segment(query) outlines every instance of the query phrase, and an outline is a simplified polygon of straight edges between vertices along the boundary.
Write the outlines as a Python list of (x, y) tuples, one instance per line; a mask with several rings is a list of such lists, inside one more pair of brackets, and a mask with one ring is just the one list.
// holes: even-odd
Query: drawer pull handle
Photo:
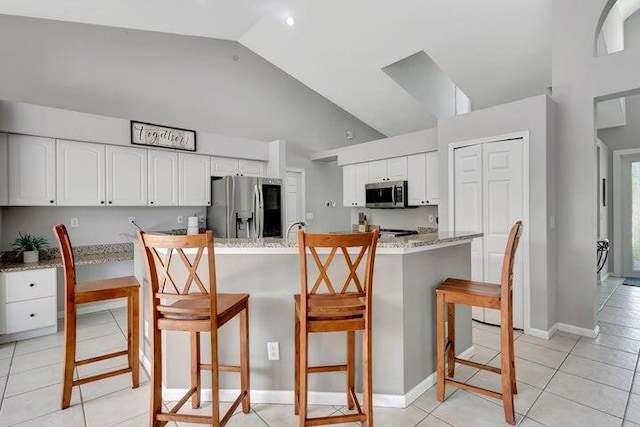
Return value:
[(34, 287), (36, 285), (34, 283), (30, 283), (29, 285), (30, 287)]
[(32, 313), (31, 312), (30, 317), (35, 317), (35, 315), (36, 314)]

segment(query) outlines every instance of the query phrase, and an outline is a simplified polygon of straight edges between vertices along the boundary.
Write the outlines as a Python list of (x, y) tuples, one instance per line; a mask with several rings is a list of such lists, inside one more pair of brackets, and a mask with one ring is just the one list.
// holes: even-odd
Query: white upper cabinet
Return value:
[(99, 206), (105, 204), (105, 145), (61, 140), (57, 140), (56, 154), (57, 162), (57, 204), (61, 206)]
[(15, 206), (56, 205), (56, 148), (55, 140), (48, 138), (19, 135), (9, 135), (9, 204)]
[(407, 156), (387, 159), (387, 181), (400, 181), (407, 180)]
[(0, 133), (0, 206), (8, 205), (8, 164), (8, 135), (6, 134)]
[(179, 172), (179, 205), (184, 206), (210, 206), (210, 195), (211, 177), (210, 168), (211, 164), (209, 156), (196, 155), (192, 154), (178, 154)]
[(414, 155), (408, 156), (408, 205), (413, 206), (434, 205), (438, 205), (438, 175), (439, 171), (438, 162), (439, 159), (438, 152), (434, 152), (422, 153)]
[(240, 175), (244, 176), (265, 177), (266, 175), (266, 167), (265, 162), (258, 161), (246, 160), (242, 159), (238, 161), (238, 170)]
[(266, 177), (266, 162), (249, 160), (218, 157), (211, 157), (211, 166), (212, 176), (229, 176), (236, 175), (262, 177)]
[(221, 157), (211, 157), (211, 172), (212, 176), (234, 176), (238, 174), (239, 168), (239, 163), (238, 159), (229, 158)]
[(427, 200), (426, 193), (426, 153), (420, 153), (414, 155), (408, 156), (407, 168), (408, 174), (408, 205), (413, 206), (417, 206), (426, 205)]
[(374, 183), (386, 181), (394, 181), (407, 180), (407, 157), (398, 157), (389, 159), (373, 161), (369, 162), (368, 183)]
[(426, 153), (426, 196), (429, 204), (435, 205), (439, 203), (439, 155), (437, 151)]
[(158, 150), (148, 150), (148, 197), (149, 205), (158, 206), (178, 206), (178, 154), (173, 152)]
[(343, 167), (343, 205), (351, 207), (356, 206), (365, 206), (365, 186), (368, 182), (369, 176), (369, 167), (368, 163), (361, 163), (357, 164), (354, 164)]
[(147, 182), (147, 150), (143, 149), (121, 146), (106, 146), (106, 196), (108, 206), (143, 206), (147, 205), (147, 197), (148, 193)]

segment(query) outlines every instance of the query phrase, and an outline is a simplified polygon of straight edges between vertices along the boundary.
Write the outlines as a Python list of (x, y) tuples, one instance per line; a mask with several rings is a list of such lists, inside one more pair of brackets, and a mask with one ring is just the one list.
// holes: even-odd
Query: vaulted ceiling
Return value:
[[(551, 81), (551, 0), (397, 0), (392, 2), (383, 0), (48, 0), (1, 0), (0, 13), (231, 40), (236, 40), (374, 128), (389, 136), (427, 128), (434, 120), (421, 104), (383, 72), (382, 68), (419, 51), (425, 51), (471, 100), (474, 110), (543, 93)], [(293, 16), (296, 25), (290, 27), (284, 20)]]

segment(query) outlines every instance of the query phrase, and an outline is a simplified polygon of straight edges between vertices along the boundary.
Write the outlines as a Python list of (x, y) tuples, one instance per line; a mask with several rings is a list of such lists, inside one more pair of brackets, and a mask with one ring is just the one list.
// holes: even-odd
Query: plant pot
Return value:
[(39, 260), (39, 251), (24, 251), (23, 254), (23, 259), (24, 263), (37, 263)]

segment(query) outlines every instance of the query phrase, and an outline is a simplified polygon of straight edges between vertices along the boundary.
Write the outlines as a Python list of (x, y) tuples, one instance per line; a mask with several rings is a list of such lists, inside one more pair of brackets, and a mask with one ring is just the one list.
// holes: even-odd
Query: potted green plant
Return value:
[(13, 248), (17, 251), (17, 255), (23, 254), (23, 261), (27, 263), (39, 262), (39, 251), (47, 249), (49, 247), (49, 243), (45, 237), (32, 235), (27, 233), (23, 234), (20, 232), (18, 237), (13, 244)]

